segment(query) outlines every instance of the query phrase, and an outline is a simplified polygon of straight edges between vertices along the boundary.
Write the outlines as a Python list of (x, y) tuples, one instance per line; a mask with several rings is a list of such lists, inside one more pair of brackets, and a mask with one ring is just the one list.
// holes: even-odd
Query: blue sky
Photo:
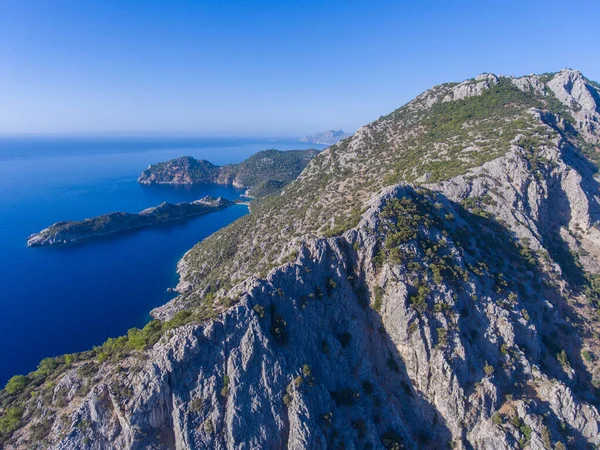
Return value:
[(465, 79), (485, 71), (514, 75), (555, 71), (565, 67), (577, 68), (591, 79), (600, 80), (599, 37), (600, 2), (547, 0), (405, 1), (300, 0), (202, 1), (0, 0), (0, 134), (46, 133), (87, 134), (91, 133), (297, 136), (334, 127), (351, 131), (397, 108), (434, 84)]

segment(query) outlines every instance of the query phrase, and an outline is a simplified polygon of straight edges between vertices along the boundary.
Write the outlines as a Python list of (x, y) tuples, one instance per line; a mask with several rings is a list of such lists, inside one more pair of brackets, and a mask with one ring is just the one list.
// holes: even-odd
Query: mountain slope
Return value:
[(600, 444), (598, 306), (599, 268), (597, 154), (600, 141), (600, 88), (576, 71), (516, 78), (485, 74), (471, 80), (434, 87), (400, 109), (358, 130), (351, 138), (320, 153), (282, 193), (255, 202), (251, 213), (191, 248), (179, 264), (181, 296), (152, 313), (161, 320), (90, 352), (43, 363), (38, 371), (1, 392), (3, 437), (15, 448), (28, 448), (44, 439), (55, 448), (498, 448), (583, 448)]
[(230, 185), (249, 189), (248, 194), (254, 197), (259, 197), (271, 194), (295, 179), (308, 163), (312, 159), (319, 153), (316, 149), (287, 151), (269, 150), (260, 151), (238, 164), (231, 164), (223, 166), (216, 166), (205, 160), (197, 160), (191, 157), (183, 157), (149, 166), (149, 168), (143, 171), (137, 181), (142, 184), (182, 184), (213, 183)]

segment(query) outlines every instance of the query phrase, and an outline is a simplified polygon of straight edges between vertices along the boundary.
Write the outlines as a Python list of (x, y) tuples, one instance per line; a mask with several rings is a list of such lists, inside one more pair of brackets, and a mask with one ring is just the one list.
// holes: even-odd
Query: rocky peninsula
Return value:
[(27, 243), (28, 247), (44, 246), (71, 243), (95, 237), (112, 234), (126, 230), (144, 227), (170, 221), (206, 214), (231, 206), (234, 202), (221, 198), (206, 197), (192, 202), (183, 202), (175, 204), (164, 202), (155, 207), (148, 208), (138, 213), (114, 212), (79, 221), (64, 221), (58, 222), (39, 232), (29, 236)]
[(271, 150), (260, 151), (240, 163), (217, 166), (206, 160), (200, 160), (187, 156), (151, 165), (139, 175), (138, 182), (145, 185), (162, 184), (192, 184), (213, 183), (238, 187), (247, 189), (246, 195), (252, 197), (264, 197), (277, 191), (295, 179), (315, 156), (320, 152), (314, 149), (307, 150), (291, 150), (287, 151)]

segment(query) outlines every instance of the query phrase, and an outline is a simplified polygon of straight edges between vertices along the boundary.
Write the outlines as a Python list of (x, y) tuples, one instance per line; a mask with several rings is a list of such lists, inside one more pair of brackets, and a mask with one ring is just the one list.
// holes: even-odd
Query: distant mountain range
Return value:
[(343, 130), (329, 130), (323, 132), (312, 135), (307, 136), (299, 141), (302, 142), (318, 144), (327, 145), (331, 145), (335, 144), (340, 141), (351, 136), (352, 134), (344, 132)]

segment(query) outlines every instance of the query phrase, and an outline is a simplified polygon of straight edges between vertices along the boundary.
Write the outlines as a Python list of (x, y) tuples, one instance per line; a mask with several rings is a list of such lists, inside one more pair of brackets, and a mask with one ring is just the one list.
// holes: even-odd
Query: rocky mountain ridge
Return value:
[(600, 134), (600, 87), (575, 70), (518, 78), (485, 74), (464, 82), (436, 86), (403, 107), (358, 130), (353, 137), (320, 153), (282, 193), (255, 202), (253, 212), (198, 244), (180, 261), (179, 297), (152, 313), (158, 320), (87, 353), (44, 362), (37, 371), (13, 382), (0, 394), (6, 448), (33, 448), (44, 444), (54, 448), (378, 448), (542, 449), (587, 448), (600, 445), (599, 287), (597, 151)]
[(138, 179), (139, 183), (147, 185), (156, 184), (187, 184), (210, 183), (229, 185), (247, 189), (246, 195), (253, 197), (261, 197), (269, 195), (277, 191), (295, 179), (306, 166), (319, 152), (313, 149), (308, 150), (292, 150), (288, 151), (270, 150), (260, 151), (238, 164), (231, 164), (223, 166), (217, 166), (205, 160), (200, 160), (187, 156), (152, 165), (142, 172)]

